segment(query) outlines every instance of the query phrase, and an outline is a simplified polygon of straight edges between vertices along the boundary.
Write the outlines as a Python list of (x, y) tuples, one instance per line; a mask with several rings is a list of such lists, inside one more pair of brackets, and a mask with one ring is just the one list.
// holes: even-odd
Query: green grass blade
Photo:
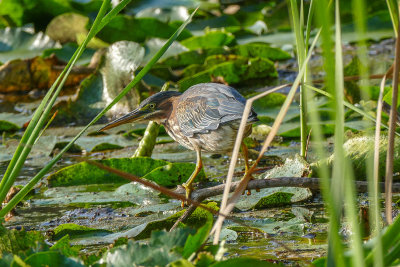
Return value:
[[(93, 36), (93, 28), (97, 26), (100, 22), (100, 18), (104, 15), (109, 6), (109, 0), (104, 0), (94, 24), (85, 41), (77, 50), (74, 55), (50, 89), (34, 114), (33, 118), (23, 136), (0, 184), (0, 202), (3, 202), (9, 190), (12, 186), (23, 165), (31, 150), (33, 145), (36, 141), (42, 128), (61, 89), (66, 80), (68, 75), (76, 61), (83, 52), (84, 48)], [(57, 88), (56, 92), (54, 93), (55, 88)]]
[(14, 196), (10, 202), (0, 211), (0, 217), (4, 217), (13, 207), (20, 202), (23, 198), (34, 186), (53, 166), (61, 157), (74, 143), (77, 139), (81, 137), (84, 132), (92, 125), (96, 122), (109, 110), (140, 81), (143, 77), (152, 67), (166, 51), (170, 46), (176, 39), (191, 20), (197, 9), (191, 14), (191, 15), (177, 30), (168, 40), (164, 46), (160, 49), (146, 65), (137, 75), (123, 90), (118, 96), (114, 98), (112, 102), (106, 107), (87, 125), (61, 150), (59, 154), (58, 154), (27, 183), (21, 190), (18, 194)]
[(365, 266), (363, 252), (360, 225), (358, 219), (358, 215), (356, 201), (356, 197), (353, 173), (350, 164), (346, 159), (343, 147), (344, 139), (344, 107), (343, 103), (344, 95), (343, 53), (342, 51), (341, 28), (340, 19), (339, 0), (336, 0), (335, 9), (335, 59), (336, 101), (335, 139), (334, 158), (332, 179), (337, 181), (334, 183), (339, 186), (333, 192), (336, 199), (333, 200), (338, 204), (337, 211), (340, 211), (342, 198), (345, 200), (345, 212), (347, 219), (346, 221), (350, 222), (352, 232), (351, 237), (351, 245), (354, 251), (352, 255), (352, 266), (357, 266), (361, 267)]
[[(346, 101), (343, 101), (343, 105), (352, 110), (358, 113), (368, 119), (372, 121), (372, 122), (376, 122), (376, 118), (371, 115), (363, 110)], [(331, 94), (327, 92), (317, 88), (311, 85), (307, 84), (306, 83), (305, 87), (318, 93), (332, 99), (334, 98)], [(383, 123), (380, 125), (386, 129), (389, 129), (389, 126)], [(400, 133), (395, 133), (399, 136), (400, 136)]]
[(386, 0), (389, 11), (391, 18), (392, 24), (393, 24), (395, 36), (397, 37), (397, 31), (399, 19), (399, 15), (397, 7), (397, 1), (395, 0)]
[[(303, 8), (303, 2), (301, 2), (301, 13), (299, 16), (298, 5), (297, 0), (290, 0), (291, 18), (295, 35), (296, 43), (296, 47), (298, 62), (298, 66), (302, 66), (306, 56), (306, 52), (304, 42), (303, 19), (304, 21)], [(300, 141), (301, 145), (300, 154), (301, 156), (305, 157), (306, 152), (307, 138), (307, 131), (306, 108), (306, 97), (302, 86), (300, 86)], [(306, 81), (303, 75), (302, 80), (302, 84)]]

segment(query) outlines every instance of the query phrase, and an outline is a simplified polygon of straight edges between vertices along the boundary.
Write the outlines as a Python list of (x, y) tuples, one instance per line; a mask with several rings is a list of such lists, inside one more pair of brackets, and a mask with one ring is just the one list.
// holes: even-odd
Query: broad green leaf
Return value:
[[(146, 174), (143, 178), (153, 181), (160, 185), (170, 187), (182, 184), (188, 179), (193, 172), (195, 168), (195, 163), (187, 163), (177, 162), (175, 163), (170, 163), (166, 165), (156, 168), (150, 172)], [(205, 174), (203, 169), (196, 178), (196, 181), (203, 180), (205, 179)]]
[(209, 214), (209, 218), (205, 224), (200, 228), (197, 230), (196, 234), (192, 235), (189, 235), (187, 239), (183, 248), (183, 251), (182, 256), (186, 259), (190, 257), (193, 253), (197, 252), (203, 244), (207, 239), (212, 227), (213, 222), (213, 218), (211, 214)]
[(84, 265), (76, 260), (67, 257), (56, 251), (43, 251), (41, 252), (35, 253), (26, 258), (24, 261), (28, 266), (35, 267), (50, 266), (71, 267), (84, 267)]
[(25, 123), (29, 122), (32, 116), (33, 115), (28, 115), (20, 113), (12, 113), (2, 112), (4, 113), (0, 113), (0, 132), (6, 131), (15, 131), (21, 129)]
[[(247, 80), (259, 78), (272, 78), (277, 77), (277, 73), (273, 63), (270, 60), (261, 58), (245, 58), (240, 56), (232, 55), (224, 56), (226, 55), (215, 55), (207, 58), (203, 66), (194, 70), (192, 69), (187, 71), (188, 76), (178, 81), (181, 91), (185, 90), (191, 86), (199, 83), (212, 82), (217, 77), (219, 77), (229, 84), (233, 84), (242, 83)], [(188, 75), (193, 73), (197, 73), (193, 75)], [(210, 67), (210, 64), (215, 64)], [(202, 68), (206, 70), (201, 71)]]
[(97, 229), (72, 223), (65, 223), (67, 224), (62, 224), (56, 227), (53, 231), (54, 231), (53, 240), (58, 240), (67, 235), (71, 238), (75, 238), (85, 236), (101, 235), (105, 235), (111, 233), (111, 231), (102, 229)]
[[(92, 165), (85, 162), (80, 163), (69, 166), (58, 171), (48, 177), (48, 182), (50, 186), (67, 186), (89, 184), (114, 183), (127, 183), (127, 180), (119, 176), (102, 170)], [(121, 170), (139, 176), (143, 176), (158, 167), (163, 166), (168, 164), (168, 162), (161, 160), (156, 160), (149, 158), (136, 157), (138, 158), (128, 158), (110, 159), (100, 160), (99, 162), (107, 166)], [(165, 183), (170, 184), (170, 181), (164, 181), (159, 177), (162, 186)]]
[[(105, 42), (112, 43), (123, 40), (138, 42), (140, 43), (145, 41), (148, 38), (154, 37), (159, 38), (167, 39), (177, 30), (179, 26), (173, 26), (162, 22), (154, 18), (135, 18), (119, 15), (114, 18), (99, 32), (98, 37)], [(185, 29), (177, 40), (182, 40), (191, 36), (190, 32)], [(135, 29), (128, 31), (125, 29)]]
[(223, 46), (227, 46), (234, 45), (235, 43), (235, 39), (234, 35), (228, 32), (222, 31), (210, 31), (205, 34), (206, 35), (200, 36), (194, 36), (189, 38), (182, 41), (181, 40), (181, 44), (191, 50), (210, 48), (214, 48)]

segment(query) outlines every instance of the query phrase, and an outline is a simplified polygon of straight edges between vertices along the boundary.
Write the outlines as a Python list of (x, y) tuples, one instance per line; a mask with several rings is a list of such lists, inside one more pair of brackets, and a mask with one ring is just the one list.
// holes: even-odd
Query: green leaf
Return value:
[(120, 247), (112, 251), (105, 255), (105, 261), (109, 267), (132, 266), (165, 266), (169, 263), (179, 260), (181, 257), (180, 253), (178, 252), (179, 248), (183, 246), (186, 239), (191, 230), (185, 229), (179, 229), (179, 228), (171, 232), (153, 232), (148, 243), (142, 243), (129, 241), (127, 246)]
[[(150, 172), (146, 174), (143, 178), (153, 181), (160, 185), (170, 187), (182, 184), (188, 179), (193, 172), (195, 168), (195, 163), (184, 163), (178, 162), (176, 163), (170, 163), (166, 165), (156, 168)], [(196, 181), (203, 180), (205, 179), (205, 174), (203, 169), (196, 178)]]
[[(98, 37), (102, 40), (109, 43), (113, 43), (118, 41), (125, 40), (137, 42), (142, 43), (148, 38), (155, 37), (159, 38), (168, 39), (178, 28), (178, 26), (173, 26), (162, 22), (154, 18), (134, 18), (122, 15), (118, 15), (110, 21), (110, 23), (105, 26), (104, 29), (99, 32)], [(182, 40), (191, 36), (190, 32), (185, 29), (177, 40)], [(135, 29), (128, 31), (125, 29)]]
[(203, 244), (207, 240), (209, 233), (211, 230), (213, 223), (213, 216), (209, 213), (209, 218), (206, 223), (202, 227), (198, 229), (195, 235), (189, 235), (184, 246), (182, 255), (185, 259), (189, 258), (192, 254), (198, 251)]
[(39, 252), (31, 255), (24, 260), (26, 264), (27, 264), (32, 267), (52, 266), (69, 267), (84, 267), (84, 265), (73, 259), (72, 258), (68, 258), (60, 253), (56, 251), (42, 251), (44, 252)]
[(78, 247), (70, 245), (70, 238), (68, 234), (66, 235), (65, 235), (54, 244), (50, 249), (50, 251), (58, 251), (63, 255), (69, 257), (78, 257), (79, 255), (80, 250)]
[[(234, 55), (215, 55), (207, 58), (203, 66), (193, 69), (185, 70), (189, 76), (178, 81), (180, 88), (183, 91), (195, 84), (214, 81), (215, 77), (222, 77), (225, 82), (232, 84), (242, 83), (247, 80), (251, 79), (272, 77), (277, 77), (277, 73), (273, 63), (270, 60), (262, 58), (246, 58)], [(194, 71), (196, 74), (192, 75)], [(206, 69), (202, 71), (201, 69)]]
[(185, 40), (181, 41), (181, 44), (191, 50), (210, 48), (217, 48), (223, 46), (227, 46), (232, 45), (235, 43), (235, 39), (234, 35), (228, 32), (222, 31), (210, 31), (205, 34), (206, 35), (200, 36), (194, 36)]
[(78, 225), (73, 223), (65, 223), (67, 224), (62, 224), (58, 226), (53, 230), (54, 234), (53, 238), (54, 240), (58, 240), (67, 235), (69, 235), (70, 238), (74, 238), (86, 236), (101, 235), (105, 235), (111, 233), (111, 231), (102, 229), (97, 229), (85, 226)]
[(233, 53), (245, 57), (256, 57), (265, 58), (269, 59), (273, 61), (278, 60), (286, 60), (291, 58), (290, 54), (278, 48), (271, 47), (271, 46), (265, 43), (248, 43), (250, 44), (239, 45), (232, 48)]
[[(48, 179), (49, 186), (67, 186), (89, 184), (116, 183), (128, 183), (129, 181), (117, 175), (105, 171), (85, 162), (81, 162), (64, 168), (49, 176)], [(155, 160), (150, 158), (140, 157), (134, 158), (124, 158), (99, 160), (99, 162), (107, 166), (121, 170), (139, 176), (143, 176), (157, 168), (168, 164), (168, 162), (161, 160)], [(163, 181), (160, 177), (159, 179), (160, 185), (170, 184), (169, 181)]]

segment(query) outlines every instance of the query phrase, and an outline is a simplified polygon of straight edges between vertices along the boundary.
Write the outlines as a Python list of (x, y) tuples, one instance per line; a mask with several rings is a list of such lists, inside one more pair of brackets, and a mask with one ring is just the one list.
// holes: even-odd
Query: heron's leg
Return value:
[[(241, 151), (243, 155), (245, 162), (245, 173), (246, 175), (250, 168), (248, 153), (248, 149), (245, 143), (242, 141), (241, 147)], [(247, 195), (251, 195), (251, 190), (248, 190)], [(252, 176), (250, 176), (251, 181), (253, 179), (255, 178)], [(260, 190), (261, 189), (256, 189), (256, 192), (259, 192)]]
[(186, 192), (186, 198), (188, 198), (189, 200), (192, 190), (193, 192), (193, 186), (192, 184), (197, 175), (199, 174), (203, 167), (203, 165), (201, 155), (201, 150), (196, 150), (197, 159), (196, 166), (194, 171), (186, 182), (183, 184), (181, 185), (185, 188)]

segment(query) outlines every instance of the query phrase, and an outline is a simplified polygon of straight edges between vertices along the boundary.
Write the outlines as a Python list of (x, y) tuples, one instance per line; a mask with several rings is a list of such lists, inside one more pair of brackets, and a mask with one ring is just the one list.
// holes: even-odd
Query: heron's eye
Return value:
[(150, 109), (154, 109), (156, 105), (154, 103), (150, 103), (149, 106)]

